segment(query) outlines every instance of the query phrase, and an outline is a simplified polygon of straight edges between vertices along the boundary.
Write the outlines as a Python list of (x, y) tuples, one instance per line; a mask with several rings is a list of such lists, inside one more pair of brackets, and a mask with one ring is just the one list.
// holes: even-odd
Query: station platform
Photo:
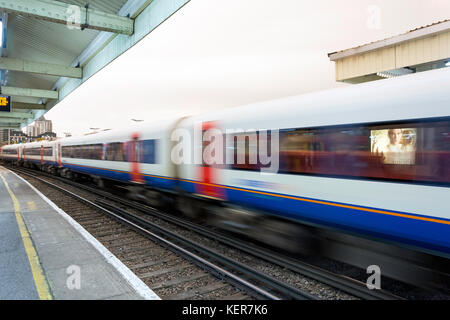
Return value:
[(130, 270), (74, 220), (27, 182), (12, 172), (0, 165), (0, 300), (45, 300), (49, 299), (62, 300), (92, 300), (115, 299), (123, 300), (138, 299), (159, 300), (160, 298), (139, 279)]

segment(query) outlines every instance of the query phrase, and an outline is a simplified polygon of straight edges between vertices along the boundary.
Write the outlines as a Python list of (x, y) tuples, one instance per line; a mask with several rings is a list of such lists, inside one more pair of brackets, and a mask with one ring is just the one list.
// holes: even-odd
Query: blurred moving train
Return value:
[[(287, 248), (299, 246), (321, 251), (356, 265), (383, 264), (380, 253), (389, 252), (390, 259), (406, 259), (412, 263), (422, 263), (410, 253), (421, 252), (447, 260), (450, 255), (450, 68), (400, 77), (266, 102), (153, 124), (142, 123), (127, 130), (119, 130), (54, 141), (5, 146), (0, 150), (3, 161), (26, 166), (34, 166), (68, 178), (90, 177), (101, 186), (107, 183), (126, 183), (135, 197), (141, 197), (157, 208), (172, 203), (188, 216), (202, 215), (214, 224), (271, 244)], [(212, 164), (202, 159), (200, 163), (174, 161), (174, 151), (177, 143), (175, 131), (187, 132), (194, 137), (196, 128), (204, 135), (199, 144), (194, 141), (188, 150), (180, 151), (177, 156), (191, 157), (200, 149), (202, 153), (214, 139), (222, 139), (225, 156), (229, 161), (223, 164)], [(268, 168), (267, 159), (261, 159), (261, 149), (267, 149), (268, 158), (279, 167), (276, 172), (261, 172), (261, 168)], [(342, 247), (365, 247), (372, 254), (345, 254)], [(333, 240), (315, 246), (310, 240), (324, 238)], [(216, 130), (215, 138), (204, 138), (209, 129)], [(383, 271), (392, 275), (402, 272), (386, 267)]]

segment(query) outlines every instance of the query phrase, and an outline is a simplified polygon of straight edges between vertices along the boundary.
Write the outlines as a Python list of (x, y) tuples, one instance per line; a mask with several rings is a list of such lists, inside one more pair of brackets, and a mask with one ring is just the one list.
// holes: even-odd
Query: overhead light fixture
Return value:
[(395, 69), (387, 71), (382, 72), (378, 72), (377, 74), (379, 77), (388, 78), (392, 78), (400, 76), (409, 74), (414, 73), (414, 71), (408, 68), (398, 68), (400, 69)]

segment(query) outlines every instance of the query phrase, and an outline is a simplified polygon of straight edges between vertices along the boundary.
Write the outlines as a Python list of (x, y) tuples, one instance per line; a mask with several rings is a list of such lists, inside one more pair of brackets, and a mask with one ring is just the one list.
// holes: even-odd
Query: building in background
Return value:
[(35, 128), (33, 124), (33, 126), (29, 125), (31, 126), (27, 126), (25, 129), (26, 134), (31, 137), (32, 136), (36, 136), (34, 135), (35, 131)]
[(3, 145), (8, 144), (10, 135), (10, 129), (0, 129), (0, 145)]
[(52, 132), (52, 120), (47, 120), (43, 117), (41, 117), (32, 125), (26, 127), (24, 132), (19, 130), (5, 129), (0, 129), (0, 145), (22, 143), (44, 140), (48, 140), (52, 141), (57, 139), (56, 133)]
[(54, 140), (56, 139), (56, 135), (57, 134), (52, 131), (52, 122), (51, 120), (47, 120), (42, 116), (34, 122), (34, 124), (26, 127), (26, 129), (25, 129), (28, 142), (34, 141), (37, 140)]
[(47, 120), (42, 116), (34, 122), (34, 124), (27, 127), (26, 128), (26, 134), (30, 137), (37, 137), (45, 133), (52, 133), (52, 122), (51, 120)]
[(56, 133), (52, 132), (46, 132), (37, 136), (37, 139), (42, 140), (47, 140), (52, 141), (57, 139), (57, 137)]
[(24, 143), (29, 142), (29, 137), (23, 132), (19, 130), (10, 130), (10, 135), (9, 140), (10, 144)]

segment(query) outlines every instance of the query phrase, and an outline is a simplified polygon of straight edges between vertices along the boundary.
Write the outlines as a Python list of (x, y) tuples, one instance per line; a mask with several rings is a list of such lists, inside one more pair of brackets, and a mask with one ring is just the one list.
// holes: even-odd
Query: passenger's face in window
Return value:
[(390, 143), (394, 145), (399, 144), (402, 138), (402, 130), (400, 129), (393, 129), (389, 130), (388, 134), (390, 142)]

